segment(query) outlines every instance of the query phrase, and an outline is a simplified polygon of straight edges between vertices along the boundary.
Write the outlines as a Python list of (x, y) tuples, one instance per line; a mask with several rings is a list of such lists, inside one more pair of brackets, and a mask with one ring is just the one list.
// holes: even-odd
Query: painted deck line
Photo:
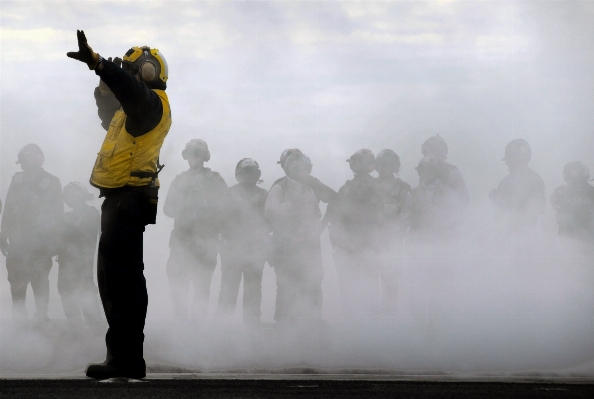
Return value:
[[(568, 384), (594, 384), (594, 376), (590, 377), (546, 376), (492, 376), (470, 375), (425, 375), (421, 374), (409, 375), (381, 374), (300, 374), (261, 373), (257, 374), (243, 373), (147, 373), (145, 380), (275, 380), (320, 380), (343, 381), (415, 381), (438, 382), (482, 382), (505, 383), (545, 383)], [(0, 374), (0, 380), (78, 380), (89, 379), (82, 373), (44, 374), (14, 374), (4, 373)]]

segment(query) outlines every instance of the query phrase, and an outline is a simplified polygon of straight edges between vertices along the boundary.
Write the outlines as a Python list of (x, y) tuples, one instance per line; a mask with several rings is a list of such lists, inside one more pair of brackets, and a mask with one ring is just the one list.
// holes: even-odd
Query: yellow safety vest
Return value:
[(134, 137), (126, 131), (125, 123), (127, 116), (121, 108), (114, 114), (101, 149), (98, 154), (92, 173), (90, 181), (93, 186), (100, 188), (117, 188), (125, 186), (140, 186), (149, 185), (151, 177), (137, 177), (131, 176), (131, 172), (141, 171), (153, 173), (157, 171), (157, 162), (162, 144), (171, 126), (171, 114), (167, 94), (162, 90), (153, 90), (161, 99), (163, 106), (163, 115), (158, 125), (150, 131), (138, 137)]

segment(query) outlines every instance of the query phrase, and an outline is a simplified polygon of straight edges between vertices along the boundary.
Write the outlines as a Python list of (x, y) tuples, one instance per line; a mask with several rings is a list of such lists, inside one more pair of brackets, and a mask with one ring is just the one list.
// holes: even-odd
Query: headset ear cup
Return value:
[(155, 80), (157, 76), (157, 71), (153, 63), (149, 62), (144, 62), (140, 67), (140, 74), (142, 79), (147, 82), (151, 82)]
[(183, 159), (186, 160), (187, 160), (188, 156), (187, 158), (187, 149), (184, 149), (181, 154)]
[(210, 152), (208, 151), (205, 157), (205, 162), (208, 162), (210, 159)]

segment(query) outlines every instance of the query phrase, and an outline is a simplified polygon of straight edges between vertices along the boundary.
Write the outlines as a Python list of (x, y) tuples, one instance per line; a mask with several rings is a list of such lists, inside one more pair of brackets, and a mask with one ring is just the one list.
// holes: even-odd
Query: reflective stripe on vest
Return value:
[(125, 127), (126, 115), (121, 108), (114, 114), (101, 149), (98, 154), (92, 173), (90, 181), (93, 186), (103, 188), (116, 188), (126, 186), (140, 186), (149, 185), (151, 177), (143, 177), (131, 176), (131, 171), (157, 172), (157, 161), (161, 147), (171, 125), (171, 114), (167, 94), (161, 90), (153, 90), (161, 99), (163, 106), (163, 115), (158, 125), (150, 131), (138, 137), (134, 137), (127, 132)]

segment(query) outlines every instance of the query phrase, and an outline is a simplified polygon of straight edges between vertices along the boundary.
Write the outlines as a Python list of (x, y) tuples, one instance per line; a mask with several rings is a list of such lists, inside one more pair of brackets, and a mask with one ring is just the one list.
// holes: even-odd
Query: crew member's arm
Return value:
[(155, 128), (161, 120), (163, 113), (163, 106), (159, 96), (155, 92), (139, 81), (136, 77), (129, 74), (113, 62), (104, 59), (89, 46), (84, 31), (78, 30), (77, 36), (79, 52), (68, 52), (67, 56), (87, 64), (90, 70), (95, 70), (95, 72), (113, 93), (127, 115), (125, 127), (129, 134), (135, 137), (141, 136)]
[(534, 196), (532, 198), (533, 206), (536, 211), (540, 214), (544, 213), (546, 209), (546, 202), (545, 187), (544, 182), (540, 176), (536, 175), (537, 177), (535, 180)]
[(458, 196), (460, 203), (461, 207), (465, 208), (470, 205), (470, 199), (465, 181), (463, 176), (461, 172), (457, 167), (453, 167), (451, 171), (450, 170), (449, 180)]
[(550, 202), (554, 210), (558, 212), (560, 210), (561, 202), (561, 187), (557, 187), (554, 191), (550, 196)]
[(277, 184), (272, 187), (269, 192), (265, 204), (265, 214), (266, 218), (271, 224), (274, 230), (276, 226), (281, 226), (283, 222), (290, 219), (290, 215), (291, 205), (290, 201), (286, 200), (286, 194), (282, 184)]
[(55, 234), (54, 237), (55, 241), (53, 243), (56, 256), (59, 249), (61, 244), (60, 240), (61, 234), (64, 230), (64, 205), (61, 185), (59, 179), (54, 177), (48, 188), (50, 196), (49, 196), (51, 203), (51, 209)]
[(126, 72), (120, 67), (113, 62), (106, 60), (102, 60), (95, 70), (96, 74), (102, 79), (112, 92), (127, 116), (126, 123), (126, 129), (132, 136), (137, 137), (149, 132), (157, 126), (161, 119), (163, 114), (163, 105), (160, 97), (143, 83), (138, 81), (136, 77)]
[(412, 197), (409, 190), (409, 192), (407, 192), (405, 197), (402, 201), (400, 212), (398, 216), (399, 224), (405, 234), (411, 224), (412, 202)]
[(15, 195), (15, 189), (14, 176), (9, 187), (5, 203), (4, 212), (2, 215), (1, 227), (0, 231), (0, 250), (6, 257), (8, 253), (8, 246), (11, 233), (14, 223), (14, 214), (13, 210), (18, 200)]
[(307, 184), (312, 190), (317, 199), (325, 203), (329, 203), (336, 198), (337, 194), (333, 189), (324, 184), (318, 179), (310, 175), (307, 181)]
[(213, 171), (214, 188), (213, 186), (215, 192), (218, 193), (218, 200), (215, 205), (216, 219), (218, 222), (218, 229), (220, 233), (223, 228), (225, 223), (227, 210), (230, 205), (231, 197), (230, 199), (231, 194), (225, 181), (219, 173)]
[(178, 217), (182, 208), (182, 197), (180, 187), (180, 179), (178, 175), (172, 182), (167, 193), (167, 194), (163, 208), (164, 214), (169, 217), (172, 218)]

